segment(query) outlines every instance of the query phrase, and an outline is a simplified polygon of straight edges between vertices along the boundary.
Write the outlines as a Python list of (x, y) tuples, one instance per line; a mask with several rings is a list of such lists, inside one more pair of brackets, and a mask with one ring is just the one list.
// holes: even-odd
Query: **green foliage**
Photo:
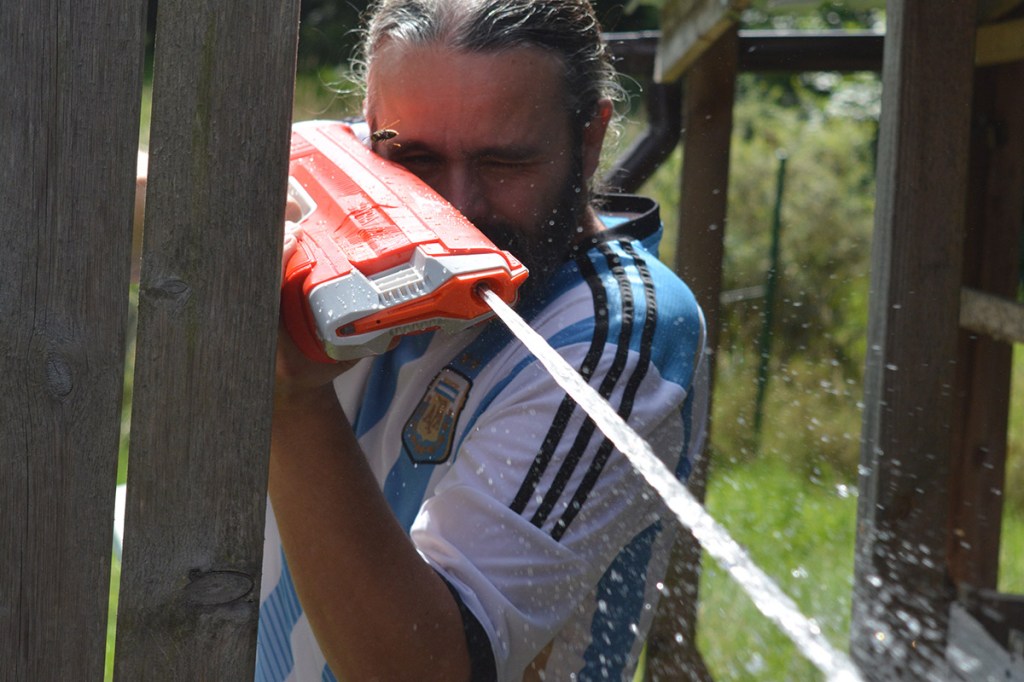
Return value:
[(363, 96), (362, 89), (345, 65), (336, 67), (323, 67), (307, 72), (299, 72), (296, 78), (293, 117), (295, 121), (315, 119), (338, 119), (359, 115)]
[[(741, 14), (740, 23), (743, 28), (754, 29), (807, 30), (880, 28), (884, 20), (885, 0), (820, 0), (816, 2), (805, 0), (749, 0), (748, 5)], [(632, 0), (625, 5), (626, 13), (630, 12), (655, 9), (660, 11), (666, 0)]]
[[(779, 105), (778, 85), (747, 74), (740, 79), (734, 117), (723, 285), (725, 292), (764, 285), (769, 267), (770, 237), (780, 153), (787, 155), (780, 249), (781, 256), (763, 434), (753, 433), (758, 358), (756, 345), (764, 320), (766, 302), (758, 297), (723, 306), (711, 446), (716, 467), (746, 461), (761, 453), (782, 459), (801, 472), (811, 473), (823, 467), (834, 467), (851, 481), (855, 480), (860, 428), (862, 381), (866, 331), (874, 184), (876, 120), (861, 109), (836, 104), (850, 101), (849, 89), (863, 93), (856, 101), (878, 100), (879, 83), (870, 76), (839, 78), (829, 95), (793, 89), (796, 98), (787, 106)], [(675, 249), (681, 155), (678, 150), (641, 191), (660, 199), (668, 231), (661, 257), (670, 261)]]
[[(755, 78), (741, 79), (739, 86), (741, 93), (750, 87), (760, 91), (759, 98), (786, 108), (803, 107), (806, 113), (812, 114), (826, 109), (826, 104), (845, 106), (851, 108), (844, 115), (853, 114), (861, 98), (866, 96), (865, 109), (861, 117), (877, 118), (878, 91), (873, 74), (842, 76), (834, 73), (808, 72), (784, 73), (786, 72), (760, 74)], [(884, 0), (823, 0), (816, 4), (803, 1), (754, 0), (749, 8), (742, 14), (741, 29), (750, 30), (806, 31), (884, 31)], [(850, 86), (859, 80), (868, 83), (868, 90), (859, 90)], [(829, 99), (837, 96), (838, 100), (828, 103)]]
[(115, 556), (112, 556), (110, 590), (108, 600), (108, 618), (105, 655), (105, 667), (104, 682), (111, 682), (113, 675), (115, 653), (116, 631), (116, 618), (119, 599), (119, 592), (121, 569), (121, 561)]
[(1024, 511), (1019, 507), (1010, 507), (1004, 517), (1000, 545), (1000, 559), (998, 581), (998, 589), (1002, 592), (1019, 595), (1024, 594), (1024, 563), (1020, 559), (1024, 554)]
[[(1004, 504), (1007, 512), (1024, 517), (1024, 344), (1017, 344), (1014, 348), (1014, 354), (1008, 436), (1008, 449), (1005, 490), (1006, 498)], [(1021, 527), (1020, 547), (1021, 552), (1016, 555), (1021, 575), (1021, 582), (1017, 592), (1024, 593), (1024, 562), (1019, 562), (1019, 557), (1024, 556), (1024, 527)]]
[[(742, 97), (735, 108), (736, 138), (731, 160), (735, 170), (731, 179), (723, 288), (736, 289), (762, 283), (769, 266), (770, 230), (780, 152), (788, 156), (782, 217), (781, 265), (776, 336), (782, 360), (787, 360), (795, 353), (806, 353), (817, 359), (837, 360), (852, 374), (863, 359), (866, 312), (866, 293), (873, 211), (873, 160), (874, 122), (824, 114), (805, 116), (800, 109), (772, 107), (762, 100)], [(723, 346), (745, 345), (761, 327), (760, 305), (728, 309), (724, 322)]]
[(300, 11), (301, 15), (298, 56), (299, 71), (311, 71), (325, 65), (333, 65), (345, 63), (352, 58), (359, 39), (358, 29), (361, 28), (361, 16), (369, 3), (364, 0), (302, 0)]
[(790, 30), (858, 29), (880, 29), (884, 22), (885, 0), (820, 0), (816, 3), (805, 0), (752, 0), (748, 9), (743, 12), (741, 24), (744, 28)]
[[(855, 533), (856, 497), (845, 484), (821, 481), (808, 485), (807, 479), (778, 462), (763, 460), (733, 469), (714, 480), (707, 493), (707, 508), (742, 546), (747, 547), (752, 559), (791, 597), (804, 614), (815, 620), (831, 643), (840, 650), (846, 651), (849, 627)], [(755, 608), (750, 599), (714, 561), (705, 557), (699, 598), (698, 645), (715, 680), (808, 680), (821, 678), (812, 664), (796, 651), (795, 645)]]

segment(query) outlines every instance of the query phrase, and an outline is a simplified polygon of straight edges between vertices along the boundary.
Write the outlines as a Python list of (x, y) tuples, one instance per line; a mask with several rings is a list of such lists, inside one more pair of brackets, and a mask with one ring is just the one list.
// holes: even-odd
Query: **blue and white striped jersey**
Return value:
[[(531, 663), (549, 680), (630, 679), (650, 623), (677, 523), (666, 519), (667, 510), (624, 457), (498, 320), (458, 335), (428, 334), (408, 337), (387, 354), (362, 361), (337, 381), (337, 392), (387, 500), (424, 559), (447, 581), (463, 610), (475, 670), (499, 680), (520, 680)], [(661, 228), (656, 205), (645, 198), (608, 197), (603, 216), (609, 228), (585, 245), (557, 272), (536, 301), (524, 301), (520, 310), (543, 337), (585, 377), (652, 446), (665, 463), (684, 478), (703, 445), (708, 395), (703, 316), (688, 288), (655, 255)], [(334, 680), (303, 616), (269, 508), (262, 589), (257, 669), (257, 680)], [(338, 590), (359, 589), (338, 575)]]

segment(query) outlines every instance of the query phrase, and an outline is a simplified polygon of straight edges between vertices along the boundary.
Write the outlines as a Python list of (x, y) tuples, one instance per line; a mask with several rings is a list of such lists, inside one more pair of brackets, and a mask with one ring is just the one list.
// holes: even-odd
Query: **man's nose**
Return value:
[(433, 188), (439, 193), (461, 213), (471, 221), (483, 217), (486, 204), (486, 199), (479, 179), (469, 166), (460, 165), (446, 169), (440, 182)]

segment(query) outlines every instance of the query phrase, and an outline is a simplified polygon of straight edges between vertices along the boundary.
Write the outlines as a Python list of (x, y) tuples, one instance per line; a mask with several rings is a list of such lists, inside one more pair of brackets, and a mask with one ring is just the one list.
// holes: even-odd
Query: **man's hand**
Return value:
[[(355, 364), (355, 360), (333, 363), (322, 363), (307, 358), (295, 345), (282, 322), (279, 326), (276, 367), (275, 410), (306, 409), (313, 406), (311, 402), (327, 399), (336, 401), (331, 384), (335, 378)], [(282, 253), (281, 275), (283, 280), (285, 268), (297, 248), (302, 229), (300, 225), (290, 220), (285, 223), (285, 232)], [(289, 218), (298, 218), (298, 205), (291, 200), (285, 214)]]

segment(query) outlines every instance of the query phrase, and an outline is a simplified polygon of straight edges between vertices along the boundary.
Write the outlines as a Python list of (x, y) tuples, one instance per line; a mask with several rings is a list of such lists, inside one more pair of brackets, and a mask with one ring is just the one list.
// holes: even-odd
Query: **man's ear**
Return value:
[(596, 173), (600, 159), (603, 143), (613, 112), (613, 105), (610, 99), (604, 98), (598, 101), (596, 112), (588, 124), (584, 126), (582, 144), (583, 142), (583, 177), (588, 180)]

